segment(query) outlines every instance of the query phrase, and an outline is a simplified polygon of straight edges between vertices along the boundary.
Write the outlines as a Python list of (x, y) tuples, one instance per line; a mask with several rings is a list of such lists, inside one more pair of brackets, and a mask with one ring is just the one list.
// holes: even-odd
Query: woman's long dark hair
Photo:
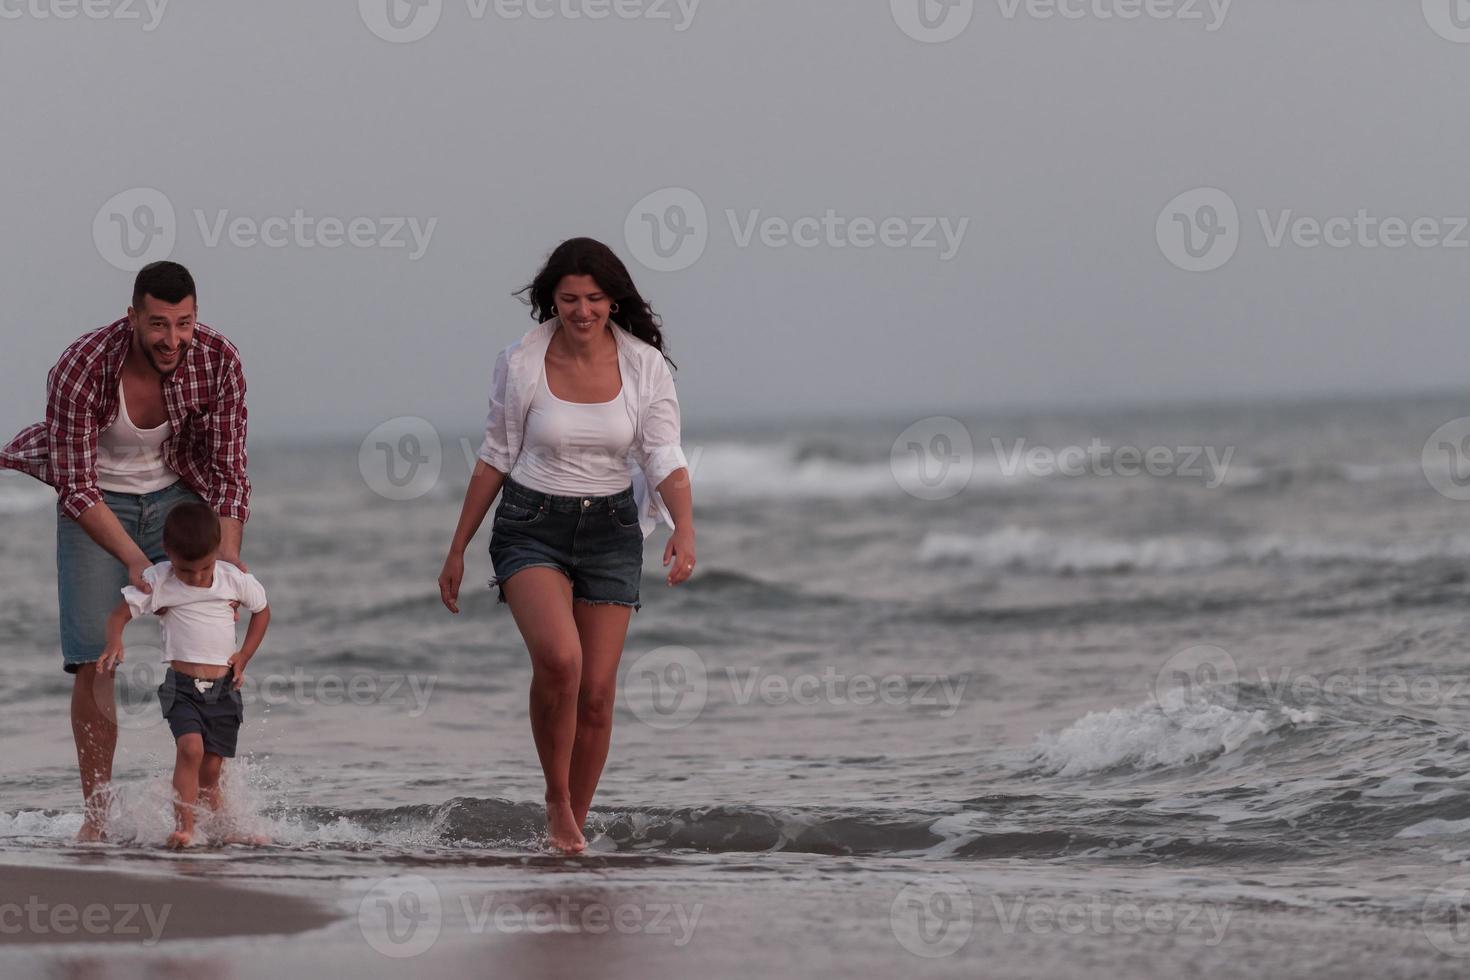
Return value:
[(665, 351), (660, 319), (637, 289), (625, 265), (609, 247), (591, 238), (581, 237), (567, 240), (556, 248), (531, 283), (518, 292), (531, 308), (531, 316), (539, 322), (546, 322), (555, 316), (554, 294), (559, 284), (565, 276), (590, 276), (600, 289), (612, 298), (618, 310), (609, 315), (612, 321), (659, 351), (672, 366), (677, 367)]

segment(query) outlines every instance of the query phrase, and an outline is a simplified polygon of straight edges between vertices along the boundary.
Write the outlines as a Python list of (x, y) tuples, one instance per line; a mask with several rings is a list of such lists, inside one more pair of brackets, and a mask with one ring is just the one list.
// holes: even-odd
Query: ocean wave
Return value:
[(964, 564), (993, 569), (1008, 569), (1051, 574), (1172, 573), (1212, 569), (1230, 564), (1311, 564), (1353, 562), (1404, 565), (1432, 559), (1462, 559), (1470, 556), (1470, 535), (1447, 535), (1430, 541), (1381, 543), (1362, 541), (1331, 541), (1270, 535), (1247, 538), (1232, 542), (1199, 536), (1177, 535), (1128, 540), (1108, 539), (1055, 533), (1033, 528), (1006, 526), (985, 534), (929, 531), (919, 544), (918, 559), (931, 565)]
[(1282, 707), (1260, 708), (1234, 708), (1218, 703), (1187, 703), (1184, 690), (1177, 688), (1166, 691), (1162, 699), (1127, 708), (1114, 708), (1104, 712), (1090, 712), (1055, 735), (1044, 731), (1036, 739), (1033, 763), (1038, 772), (1066, 778), (1122, 769), (1140, 771), (1192, 764), (1235, 752), (1254, 739), (1282, 729), (1311, 724), (1319, 718), (1315, 712)]

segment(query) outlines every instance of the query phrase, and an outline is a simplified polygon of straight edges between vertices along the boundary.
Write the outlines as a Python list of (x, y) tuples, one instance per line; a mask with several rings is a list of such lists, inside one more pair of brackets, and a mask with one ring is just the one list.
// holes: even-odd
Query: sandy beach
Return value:
[[(1361, 963), (1393, 964), (1375, 977), (1455, 977), (1463, 964), (1430, 948), (1415, 917), (1392, 921), (1366, 915), (1350, 930), (1336, 916), (1263, 898), (1184, 899), (1152, 880), (1153, 893), (1108, 894), (1086, 886), (1085, 875), (1068, 882), (1002, 862), (957, 876), (911, 867), (904, 891), (876, 884), (858, 861), (810, 859), (801, 874), (772, 874), (753, 868), (704, 890), (673, 884), (657, 863), (508, 857), (498, 867), (406, 869), (374, 879), (233, 882), (209, 878), (207, 869), (164, 876), (116, 870), (7, 866), (0, 873), (4, 929), (0, 971), (5, 977), (60, 976), (107, 980), (144, 976), (181, 976), (206, 967), (212, 975), (241, 980), (319, 974), (382, 977), (552, 976), (583, 972), (609, 977), (893, 977), (1086, 977), (1089, 963), (1114, 976), (1198, 973), (1218, 978), (1350, 976)], [(968, 896), (968, 915), (949, 935), (905, 918), (906, 898), (930, 899), (947, 888)], [(92, 918), (95, 928), (71, 927), (65, 909)], [(15, 904), (30, 904), (25, 928), (14, 932)], [(1145, 875), (1130, 883), (1113, 879), (1114, 887), (1144, 886)], [(543, 883), (523, 885), (529, 871)]]

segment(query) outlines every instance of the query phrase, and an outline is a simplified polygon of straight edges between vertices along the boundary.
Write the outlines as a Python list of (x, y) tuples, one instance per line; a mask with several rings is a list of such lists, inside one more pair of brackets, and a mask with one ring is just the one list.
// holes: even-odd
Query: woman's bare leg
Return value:
[(533, 736), (546, 780), (546, 805), (550, 846), (569, 853), (581, 852), (586, 846), (572, 809), (569, 775), (577, 722), (577, 700), (582, 664), (582, 651), (572, 608), (571, 583), (559, 570), (532, 566), (513, 575), (502, 584), (505, 596), (532, 660), (533, 676), (530, 694), (530, 716)]
[(632, 607), (610, 604), (592, 604), (576, 602), (573, 610), (582, 650), (582, 666), (578, 696), (576, 734), (570, 769), (571, 806), (579, 828), (585, 825), (587, 814), (603, 770), (610, 743), (618, 667), (632, 613)]

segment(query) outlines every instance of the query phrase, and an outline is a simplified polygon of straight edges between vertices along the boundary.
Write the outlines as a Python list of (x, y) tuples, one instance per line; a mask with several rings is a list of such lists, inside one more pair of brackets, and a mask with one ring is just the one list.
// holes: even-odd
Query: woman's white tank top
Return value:
[(551, 392), (544, 368), (528, 409), (523, 446), (509, 476), (520, 484), (545, 493), (573, 496), (615, 494), (629, 487), (631, 481), (627, 456), (636, 434), (634, 421), (626, 405), (626, 385), (610, 401), (599, 403), (579, 403), (564, 401)]

